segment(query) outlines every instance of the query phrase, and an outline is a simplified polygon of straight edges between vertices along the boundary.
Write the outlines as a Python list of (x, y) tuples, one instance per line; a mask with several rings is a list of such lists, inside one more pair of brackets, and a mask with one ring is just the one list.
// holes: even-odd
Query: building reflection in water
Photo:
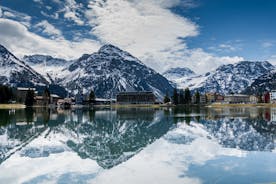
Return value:
[[(18, 151), (22, 151), (22, 155), (33, 157), (36, 149), (30, 150), (23, 150), (29, 143), (42, 135), (51, 139), (56, 137), (51, 135), (58, 135), (63, 138), (62, 142), (66, 148), (77, 153), (80, 157), (84, 159), (88, 158), (96, 161), (102, 168), (111, 168), (127, 160), (139, 152), (148, 145), (162, 137), (179, 123), (184, 123), (196, 122), (202, 124), (205, 130), (217, 139), (223, 147), (239, 148), (245, 150), (261, 150), (270, 151), (275, 149), (274, 140), (276, 129), (275, 125), (276, 119), (276, 108), (240, 108), (218, 109), (195, 107), (196, 108), (179, 107), (177, 108), (151, 109), (153, 108), (101, 109), (88, 110), (80, 109), (70, 110), (30, 109), (12, 111), (10, 110), (0, 110), (0, 115), (1, 119), (0, 136), (6, 137), (6, 140), (0, 143), (0, 164)], [(55, 148), (47, 150), (47, 154), (36, 154), (43, 156), (61, 151), (66, 149)], [(188, 136), (184, 140), (190, 140)]]

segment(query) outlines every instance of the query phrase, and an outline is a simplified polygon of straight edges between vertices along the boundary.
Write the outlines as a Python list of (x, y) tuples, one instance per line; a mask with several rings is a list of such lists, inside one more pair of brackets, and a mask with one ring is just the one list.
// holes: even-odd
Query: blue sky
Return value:
[(275, 52), (276, 12), (276, 1), (272, 0), (203, 0), (198, 7), (186, 12), (175, 10), (176, 12), (189, 17), (199, 25), (201, 34), (198, 36), (188, 40), (189, 46), (192, 47), (200, 47), (205, 49), (209, 52), (212, 52), (219, 55), (238, 55), (242, 56), (246, 59), (253, 60), (262, 60), (269, 59)]
[(160, 72), (172, 67), (189, 67), (198, 73), (203, 73), (214, 69), (223, 64), (233, 63), (243, 60), (269, 60), (276, 65), (276, 56), (275, 49), (276, 41), (274, 37), (276, 30), (276, 1), (272, 0), (62, 0), (1, 0), (0, 5), (0, 42), (19, 57), (32, 54), (45, 54), (68, 59), (75, 59), (85, 53), (92, 53), (98, 50), (103, 44), (110, 43), (130, 52), (144, 63)]

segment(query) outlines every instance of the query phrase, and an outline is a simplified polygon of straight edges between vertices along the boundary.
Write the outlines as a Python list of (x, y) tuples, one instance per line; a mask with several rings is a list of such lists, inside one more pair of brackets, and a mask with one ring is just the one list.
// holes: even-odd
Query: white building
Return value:
[(257, 102), (258, 104), (258, 97), (254, 95), (250, 95), (249, 99), (250, 103), (256, 104)]
[(226, 95), (224, 98), (224, 102), (231, 104), (240, 103), (249, 103), (250, 99), (249, 100), (249, 95), (235, 94), (231, 95)]
[(276, 90), (272, 90), (270, 93), (270, 103), (276, 103)]

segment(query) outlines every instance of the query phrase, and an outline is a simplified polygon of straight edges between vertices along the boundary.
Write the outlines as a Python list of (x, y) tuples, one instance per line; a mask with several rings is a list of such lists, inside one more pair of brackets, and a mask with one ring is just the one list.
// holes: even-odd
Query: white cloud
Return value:
[(50, 6), (44, 6), (47, 8), (45, 9), (52, 10), (52, 7)]
[(2, 17), (2, 10), (0, 6), (0, 17)]
[(23, 24), (28, 27), (30, 27), (31, 23), (30, 24), (31, 20), (31, 17), (28, 15), (24, 13), (18, 12), (6, 7), (0, 6), (0, 9), (2, 9), (2, 16), (3, 18), (7, 18), (15, 20)]
[(1, 18), (0, 21), (0, 35), (6, 35), (0, 37), (0, 43), (7, 47), (10, 51), (14, 53), (18, 56), (21, 57), (25, 55), (38, 54), (46, 54), (51, 55), (55, 57), (60, 57), (68, 59), (74, 59), (80, 56), (84, 53), (91, 53), (97, 51), (100, 46), (96, 41), (84, 39), (78, 42), (74, 42), (66, 40), (61, 38), (54, 40), (45, 38), (37, 35), (28, 31), (27, 27), (20, 23), (15, 21)]
[(268, 60), (270, 63), (276, 66), (276, 55), (274, 55), (270, 56), (270, 58)]
[(49, 14), (43, 11), (40, 11), (40, 13), (44, 16), (48, 18), (57, 19), (55, 20), (59, 19), (59, 14), (56, 12)]
[[(170, 1), (166, 0), (159, 1), (155, 0), (135, 0), (129, 1), (121, 0), (103, 1), (99, 0), (91, 3), (88, 5), (89, 9), (85, 13), (86, 17), (93, 28), (90, 33), (94, 35), (104, 43), (110, 43), (118, 46), (130, 52), (142, 60), (144, 63), (160, 72), (161, 72), (170, 67), (175, 67), (176, 65), (189, 66), (199, 73), (212, 69), (216, 66), (228, 62), (236, 62), (237, 59), (242, 59), (236, 57), (232, 58), (228, 57), (224, 58), (223, 57), (219, 63), (220, 58), (207, 53), (200, 49), (189, 49), (183, 40), (188, 37), (198, 36), (198, 26), (188, 19), (172, 13), (168, 8), (175, 6), (181, 2), (177, 0)], [(217, 63), (213, 63), (215, 59)], [(198, 67), (202, 65), (202, 69)]]
[(6, 10), (3, 14), (4, 17), (9, 18), (16, 18), (16, 15), (11, 12), (7, 11)]
[[(63, 21), (61, 15), (67, 20), (71, 20), (78, 25), (91, 25), (91, 30), (92, 40), (82, 39), (82, 35), (70, 41), (62, 37), (62, 33), (52, 25), (44, 21), (35, 26), (43, 28), (43, 32), (49, 35), (53, 35), (52, 39), (47, 39), (30, 32), (25, 28), (31, 25), (24, 24), (25, 26), (15, 21), (2, 20), (1, 33), (5, 32), (6, 36), (0, 38), (0, 43), (6, 44), (10, 48), (17, 54), (21, 55), (26, 54), (43, 53), (68, 58), (77, 57), (84, 53), (95, 51), (99, 48), (99, 42), (92, 39), (100, 40), (101, 44), (110, 43), (120, 47), (137, 57), (147, 65), (161, 73), (168, 68), (180, 66), (180, 67), (187, 66), (199, 73), (203, 73), (213, 69), (221, 64), (232, 63), (244, 59), (240, 57), (219, 57), (208, 53), (201, 49), (189, 49), (185, 42), (186, 38), (199, 35), (198, 25), (186, 18), (175, 14), (169, 9), (175, 6), (181, 6), (185, 8), (191, 8), (197, 6), (190, 0), (124, 0), (100, 0), (90, 1), (87, 10), (84, 5), (73, 0), (66, 0), (64, 3), (59, 0), (53, 0), (61, 8), (51, 16), (42, 11), (40, 12), (48, 17)], [(10, 35), (15, 34), (17, 39), (24, 39), (24, 44), (20, 42), (13, 44), (15, 39)], [(219, 45), (224, 48), (227, 45)], [(6, 27), (2, 24), (9, 25)], [(10, 31), (6, 32), (8, 28)]]
[(43, 1), (41, 0), (32, 0), (36, 3), (43, 4)]
[(56, 28), (46, 20), (44, 20), (40, 22), (33, 27), (37, 28), (41, 28), (43, 33), (44, 33), (50, 36), (54, 36), (54, 38), (58, 36), (59, 38), (62, 35), (61, 31)]
[(241, 40), (235, 40), (231, 41), (227, 41), (227, 42), (216, 45), (215, 45), (207, 48), (218, 53), (228, 53), (237, 51), (242, 50), (244, 45), (243, 46), (243, 41)]
[[(77, 24), (77, 25), (81, 26), (85, 24), (85, 22), (81, 17), (81, 13), (83, 12), (82, 7), (83, 9), (83, 5), (82, 3), (78, 3), (74, 0), (67, 0), (63, 1), (57, 0), (51, 0), (59, 6), (61, 7), (58, 11), (58, 13), (64, 13), (63, 16), (65, 19), (70, 20)], [(49, 16), (53, 17), (51, 18), (59, 16), (59, 14), (53, 16), (49, 15), (47, 16), (51, 17)], [(45, 12), (42, 13), (46, 14)]]
[(224, 50), (225, 49), (226, 50), (235, 51), (236, 49), (236, 48), (229, 44), (220, 44), (219, 47), (220, 48)]
[(240, 57), (227, 57), (229, 56), (220, 57), (210, 54), (199, 48), (197, 49), (187, 49), (183, 51), (180, 51), (173, 53), (175, 57), (168, 61), (164, 63), (163, 68), (168, 69), (166, 68), (170, 68), (173, 66), (177, 67), (181, 67), (185, 66), (188, 67), (197, 73), (201, 74), (215, 69), (219, 66), (223, 64), (230, 64), (238, 62), (244, 60), (244, 58)]
[(76, 12), (72, 11), (71, 11), (68, 9), (67, 9), (64, 15), (64, 18), (69, 19), (73, 21), (77, 24), (79, 25), (83, 25), (85, 23), (77, 16)]
[(269, 48), (274, 46), (274, 43), (267, 41), (266, 41), (262, 43), (262, 47), (265, 48)]
[(80, 3), (78, 3), (74, 0), (66, 0), (64, 10), (63, 9), (64, 13), (64, 18), (74, 21), (77, 25), (84, 25), (84, 21), (80, 18), (80, 14), (76, 10), (81, 11), (83, 5)]

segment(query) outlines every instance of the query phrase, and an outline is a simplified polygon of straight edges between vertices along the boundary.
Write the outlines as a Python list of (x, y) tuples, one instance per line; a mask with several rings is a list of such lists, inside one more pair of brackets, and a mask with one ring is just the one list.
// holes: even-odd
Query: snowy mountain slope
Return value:
[(58, 77), (59, 78), (58, 83), (66, 88), (70, 93), (77, 94), (81, 89), (83, 93), (88, 93), (92, 89), (94, 90), (97, 97), (114, 98), (118, 92), (125, 91), (153, 91), (159, 98), (163, 98), (163, 96), (166, 92), (170, 93), (173, 89), (168, 80), (161, 75), (146, 66), (139, 60), (128, 53), (112, 45), (104, 45), (99, 51), (90, 55), (86, 54), (74, 62), (63, 70)]
[(42, 75), (43, 75), (43, 77), (47, 79), (48, 82), (53, 83), (57, 80), (57, 75), (67, 66), (73, 62), (69, 61), (64, 60), (66, 59), (55, 58), (51, 56), (43, 55), (32, 55), (28, 56), (24, 56), (23, 61), (27, 63), (29, 65), (36, 71)]
[(258, 94), (262, 93), (266, 91), (276, 90), (276, 70), (274, 70), (270, 72), (263, 75), (258, 78), (248, 87), (244, 90), (244, 93), (251, 94)]
[(190, 77), (195, 75), (195, 73), (190, 69), (186, 67), (181, 68), (179, 67), (175, 68), (172, 68), (164, 72), (163, 75), (165, 77), (171, 81), (181, 78), (186, 77)]
[(261, 62), (259, 61), (241, 61), (241, 62), (234, 64), (223, 65), (219, 67), (214, 71), (206, 73), (205, 75), (201, 75), (176, 79), (174, 81), (179, 88), (184, 88), (188, 87), (193, 90), (198, 90), (201, 92), (216, 92), (226, 94), (233, 92), (235, 93), (239, 93), (252, 84), (256, 79), (262, 75), (267, 73), (274, 69), (273, 65), (266, 61)]
[(48, 84), (47, 80), (25, 63), (16, 57), (4, 47), (5, 46), (0, 45), (0, 84), (15, 86), (26, 87), (41, 85), (40, 86), (46, 85)]

